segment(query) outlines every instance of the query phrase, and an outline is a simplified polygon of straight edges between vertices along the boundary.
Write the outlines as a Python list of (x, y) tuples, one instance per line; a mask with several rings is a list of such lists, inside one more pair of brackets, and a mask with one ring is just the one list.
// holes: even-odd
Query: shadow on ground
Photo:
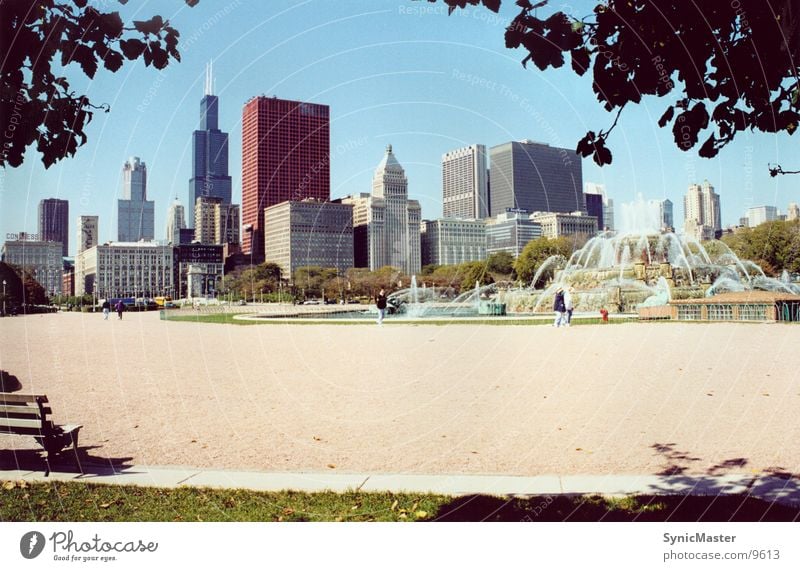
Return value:
[(800, 508), (786, 506), (741, 495), (729, 496), (653, 496), (648, 495), (621, 498), (550, 496), (506, 499), (487, 496), (473, 496), (461, 497), (441, 507), (435, 517), (434, 521), (464, 522), (495, 521), (502, 522), (621, 522), (625, 521), (660, 522), (711, 522), (800, 521)]
[(22, 384), (17, 377), (4, 370), (0, 369), (0, 392), (5, 392), (9, 393), (18, 391), (22, 388)]
[[(79, 453), (83, 470), (85, 476), (110, 476), (130, 468), (132, 457), (116, 458), (103, 457), (90, 452), (99, 447), (79, 447)], [(14, 470), (40, 472), (46, 469), (46, 456), (43, 450), (39, 448), (29, 448), (31, 449), (0, 450), (0, 470)], [(51, 460), (50, 468), (53, 472), (81, 474), (73, 457), (72, 450), (68, 448)]]

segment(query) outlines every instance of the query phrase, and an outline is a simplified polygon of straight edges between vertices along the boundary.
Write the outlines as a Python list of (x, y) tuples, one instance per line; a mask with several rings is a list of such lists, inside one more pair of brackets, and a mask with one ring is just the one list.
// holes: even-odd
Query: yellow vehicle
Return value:
[(160, 297), (155, 297), (154, 300), (157, 306), (161, 308), (163, 308), (168, 305), (171, 306), (172, 298), (169, 296), (164, 296)]

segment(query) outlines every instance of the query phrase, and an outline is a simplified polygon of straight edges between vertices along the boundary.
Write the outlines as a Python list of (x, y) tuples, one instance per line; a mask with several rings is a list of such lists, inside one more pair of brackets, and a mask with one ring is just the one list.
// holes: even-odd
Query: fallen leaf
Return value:
[(113, 503), (103, 503), (102, 505), (101, 503), (99, 507), (105, 509), (109, 508), (112, 504)]
[(337, 467), (333, 464), (328, 464), (327, 467), (331, 469), (335, 469)]
[(313, 436), (313, 440), (317, 441), (321, 441), (323, 439), (319, 438), (321, 437)]
[(574, 450), (578, 451), (582, 451), (584, 449), (580, 448), (577, 448)]
[(283, 514), (287, 516), (292, 515), (294, 512), (293, 508), (287, 507), (283, 509)]
[(398, 517), (400, 519), (407, 519), (407, 517), (405, 513), (400, 513)]
[(28, 485), (26, 481), (22, 480), (18, 480), (17, 482), (17, 486), (20, 488), (24, 489), (28, 487)]
[(6, 490), (11, 490), (15, 488), (16, 487), (16, 483), (12, 481), (4, 481), (2, 487)]
[(420, 510), (416, 512), (415, 511), (415, 516), (419, 519), (421, 519), (427, 517), (428, 513), (426, 511)]

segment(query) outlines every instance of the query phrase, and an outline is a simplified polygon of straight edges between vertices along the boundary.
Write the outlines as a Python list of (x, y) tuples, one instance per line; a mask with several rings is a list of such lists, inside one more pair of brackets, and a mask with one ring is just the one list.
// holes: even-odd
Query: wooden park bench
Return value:
[(50, 460), (52, 456), (58, 454), (71, 443), (79, 471), (84, 474), (78, 453), (78, 434), (82, 425), (56, 425), (48, 417), (52, 412), (45, 395), (26, 395), (14, 393), (0, 393), (0, 434), (32, 435), (46, 452), (47, 467), (45, 476), (50, 474)]

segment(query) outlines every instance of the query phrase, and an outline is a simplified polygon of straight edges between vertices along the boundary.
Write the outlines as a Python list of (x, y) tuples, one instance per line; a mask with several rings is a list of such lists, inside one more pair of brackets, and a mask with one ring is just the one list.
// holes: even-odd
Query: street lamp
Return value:
[(3, 286), (3, 310), (2, 314), (4, 318), (6, 314), (6, 286), (7, 282), (4, 278), (2, 282)]

